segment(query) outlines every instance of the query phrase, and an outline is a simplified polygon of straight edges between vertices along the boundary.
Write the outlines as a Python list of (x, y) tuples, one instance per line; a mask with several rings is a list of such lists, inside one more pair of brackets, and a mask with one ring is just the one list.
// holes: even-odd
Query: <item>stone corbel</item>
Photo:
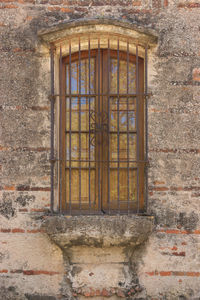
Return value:
[(63, 280), (63, 285), (62, 294), (68, 299), (82, 299), (81, 296), (92, 297), (108, 297), (115, 296), (115, 299), (125, 298), (128, 299), (141, 292), (142, 288), (139, 284), (137, 274), (137, 261), (134, 261), (134, 252), (139, 250), (144, 245), (152, 231), (154, 222), (153, 217), (147, 216), (73, 216), (69, 217), (61, 216), (51, 216), (46, 218), (42, 226), (52, 241), (62, 249), (66, 271), (66, 276)]

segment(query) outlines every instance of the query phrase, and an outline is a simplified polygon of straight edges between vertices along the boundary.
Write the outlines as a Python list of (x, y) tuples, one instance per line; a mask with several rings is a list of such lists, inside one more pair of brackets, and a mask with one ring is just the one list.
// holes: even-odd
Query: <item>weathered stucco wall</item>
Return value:
[[(66, 270), (61, 249), (53, 243), (41, 229), (41, 223), (49, 209), (50, 195), (49, 135), (50, 129), (50, 107), (48, 98), (50, 91), (49, 57), (41, 51), (41, 43), (37, 34), (38, 30), (49, 27), (58, 22), (92, 18), (113, 18), (130, 22), (139, 27), (154, 29), (158, 36), (158, 45), (151, 59), (149, 71), (150, 80), (149, 87), (152, 94), (149, 100), (149, 147), (150, 151), (149, 186), (149, 213), (155, 217), (155, 229), (145, 246), (136, 250), (132, 258), (139, 285), (137, 293), (130, 295), (130, 299), (200, 299), (200, 293), (200, 178), (199, 174), (200, 164), (200, 134), (199, 117), (200, 53), (199, 40), (200, 6), (199, 1), (173, 0), (144, 0), (138, 1), (122, 0), (19, 0), (0, 0), (0, 118), (1, 122), (0, 153), (1, 160), (0, 165), (1, 174), (0, 191), (0, 299), (37, 300), (69, 299), (65, 291)], [(118, 290), (116, 294), (105, 287), (100, 290), (84, 290), (73, 297), (80, 299), (91, 297), (95, 299), (119, 299), (126, 296)], [(99, 274), (91, 271), (86, 275), (90, 280)], [(110, 263), (118, 256), (109, 256)], [(113, 266), (113, 275), (117, 272)]]

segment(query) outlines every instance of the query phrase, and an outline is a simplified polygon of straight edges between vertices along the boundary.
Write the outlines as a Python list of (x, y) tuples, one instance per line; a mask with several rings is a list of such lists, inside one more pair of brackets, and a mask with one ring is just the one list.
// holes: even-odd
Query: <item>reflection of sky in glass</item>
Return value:
[[(124, 94), (127, 93), (127, 80), (128, 82), (128, 92), (131, 93), (135, 93), (136, 91), (136, 65), (130, 62), (129, 63), (129, 75), (127, 78), (127, 62), (122, 60), (120, 60), (119, 65), (119, 92), (120, 94)], [(117, 93), (117, 78), (118, 66), (117, 59), (112, 58), (111, 60), (110, 75), (110, 93)]]
[[(94, 93), (95, 85), (94, 87), (95, 79), (94, 81), (95, 71), (95, 62), (94, 58), (90, 58), (90, 83), (89, 80), (89, 59), (82, 59), (80, 63), (80, 69), (79, 67), (79, 63), (78, 61), (71, 63), (71, 94), (80, 94), (78, 93), (85, 94)], [(69, 91), (69, 65), (66, 65), (66, 92), (68, 95)], [(80, 81), (80, 86), (79, 84)]]

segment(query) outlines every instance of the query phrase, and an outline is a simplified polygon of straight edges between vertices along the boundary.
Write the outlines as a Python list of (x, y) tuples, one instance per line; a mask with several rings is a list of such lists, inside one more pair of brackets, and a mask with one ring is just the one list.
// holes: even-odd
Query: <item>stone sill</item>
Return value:
[(100, 248), (105, 247), (111, 247), (115, 246), (122, 247), (132, 246), (134, 247), (143, 243), (146, 241), (153, 230), (154, 224), (154, 218), (150, 216), (125, 215), (121, 216), (98, 216), (50, 216), (46, 218), (42, 225), (42, 227), (49, 236), (60, 248), (65, 249), (76, 246), (91, 246)]

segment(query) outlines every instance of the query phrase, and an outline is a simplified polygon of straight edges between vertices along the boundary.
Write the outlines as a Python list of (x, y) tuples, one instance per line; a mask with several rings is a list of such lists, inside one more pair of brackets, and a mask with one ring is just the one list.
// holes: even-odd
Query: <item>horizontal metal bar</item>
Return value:
[[(94, 94), (90, 93), (91, 94), (65, 94), (62, 96), (74, 98), (75, 97), (79, 98), (82, 97), (90, 98), (98, 96), (98, 94)], [(134, 93), (130, 93), (128, 94), (119, 94), (119, 97), (131, 97), (144, 96), (149, 97), (147, 96), (151, 96), (154, 94), (150, 93), (137, 93), (139, 94)], [(110, 97), (118, 97), (118, 95), (116, 94), (109, 94)], [(56, 95), (51, 95), (48, 97), (57, 97), (61, 96), (58, 94), (54, 94)], [(108, 96), (108, 94), (101, 94), (100, 92), (100, 96)]]
[[(116, 163), (119, 161), (117, 160), (73, 160), (72, 158), (71, 162), (95, 162), (93, 163), (98, 162), (105, 162)], [(132, 163), (130, 162), (135, 163), (149, 163), (149, 161), (141, 160), (142, 161), (130, 160), (123, 161), (125, 160), (120, 160), (119, 159), (120, 163), (125, 163), (129, 162)], [(67, 162), (70, 160), (66, 160)]]
[[(72, 133), (76, 134), (79, 134), (79, 131), (71, 131), (71, 132), (67, 130), (65, 131), (68, 135), (68, 133), (74, 134)], [(106, 130), (107, 133), (112, 134), (117, 134), (117, 131), (111, 131), (107, 132)], [(89, 134), (89, 131), (80, 131), (80, 133), (87, 134)], [(127, 134), (127, 132), (125, 131), (119, 131), (119, 134)], [(129, 131), (130, 134), (135, 134), (138, 132), (136, 131)], [(90, 133), (94, 133), (92, 132), (96, 131), (95, 128), (93, 129), (92, 130), (91, 128)], [(97, 130), (99, 132), (105, 131), (103, 130)]]

